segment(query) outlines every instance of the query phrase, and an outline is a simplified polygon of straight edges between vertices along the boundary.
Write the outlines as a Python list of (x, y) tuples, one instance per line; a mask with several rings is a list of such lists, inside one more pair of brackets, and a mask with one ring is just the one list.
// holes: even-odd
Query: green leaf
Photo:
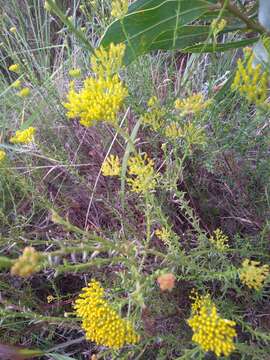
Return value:
[[(194, 44), (205, 38), (205, 33), (201, 34), (198, 33), (199, 27), (192, 41), (192, 31), (195, 27), (187, 27), (185, 26), (197, 20), (203, 15), (209, 12), (211, 5), (211, 1), (201, 0), (139, 0), (132, 5), (128, 14), (121, 20), (117, 20), (111, 24), (105, 33), (101, 41), (101, 46), (108, 47), (111, 42), (118, 43), (124, 42), (127, 47), (125, 58), (125, 64), (129, 63), (139, 56), (153, 49), (157, 48), (159, 41), (163, 42), (163, 49), (165, 43), (172, 48), (181, 48), (187, 46), (187, 40), (189, 45)], [(183, 35), (183, 47), (181, 44)]]
[(218, 52), (227, 51), (229, 50), (247, 46), (255, 43), (260, 39), (257, 37), (255, 38), (254, 38), (242, 40), (232, 42), (215, 44), (197, 44), (193, 46), (182, 49), (182, 52), (189, 53), (201, 53)]

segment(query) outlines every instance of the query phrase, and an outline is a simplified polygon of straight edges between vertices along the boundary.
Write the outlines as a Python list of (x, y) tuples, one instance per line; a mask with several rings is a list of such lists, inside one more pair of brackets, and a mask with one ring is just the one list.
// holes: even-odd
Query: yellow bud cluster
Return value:
[(75, 69), (70, 69), (69, 72), (69, 76), (74, 77), (72, 78), (77, 78), (81, 76), (81, 69), (77, 68), (73, 68)]
[(128, 11), (128, 0), (113, 0), (112, 2), (112, 6), (111, 13), (112, 17), (118, 18), (122, 18)]
[(164, 133), (166, 137), (171, 139), (175, 139), (179, 138), (183, 136), (183, 132), (181, 127), (178, 123), (174, 122), (171, 123), (165, 127), (164, 132)]
[(114, 155), (110, 155), (103, 163), (101, 169), (102, 174), (105, 176), (119, 176), (121, 171), (120, 161), (118, 156)]
[(147, 156), (147, 154), (138, 154), (138, 155), (131, 157), (128, 162), (128, 171), (129, 177), (127, 178), (127, 182), (130, 186), (132, 192), (141, 193), (143, 194), (155, 189), (157, 182), (158, 174), (155, 173), (154, 166), (154, 161)]
[(111, 43), (109, 48), (105, 49), (101, 46), (100, 48), (96, 49), (94, 54), (91, 58), (91, 67), (93, 71), (98, 77), (109, 78), (118, 73), (123, 65), (123, 59), (125, 52), (125, 44), (119, 44), (115, 45)]
[(249, 287), (250, 289), (254, 288), (256, 290), (260, 290), (263, 286), (267, 277), (269, 276), (269, 267), (268, 265), (264, 265), (260, 266), (260, 262), (247, 259), (245, 259), (242, 264), (242, 268), (239, 271), (239, 277), (242, 283)]
[(229, 241), (228, 236), (223, 233), (221, 229), (220, 230), (219, 228), (214, 231), (212, 236), (209, 238), (209, 242), (218, 250), (222, 252), (228, 248), (229, 248), (228, 241)]
[(179, 110), (180, 115), (182, 116), (191, 115), (195, 115), (201, 112), (207, 108), (212, 102), (212, 100), (210, 99), (205, 101), (202, 93), (197, 93), (186, 98), (181, 100), (182, 99), (177, 99), (175, 102), (175, 109)]
[(151, 108), (155, 107), (155, 106), (159, 105), (159, 102), (157, 97), (155, 96), (151, 96), (153, 97), (150, 97), (147, 103), (148, 107)]
[(231, 87), (233, 91), (237, 91), (251, 103), (258, 105), (256, 106), (264, 105), (266, 100), (268, 96), (268, 90), (269, 72), (265, 70), (264, 72), (261, 64), (253, 65), (254, 58), (254, 54), (250, 54), (250, 50), (248, 48), (245, 52), (245, 60), (238, 59), (237, 64), (237, 69), (234, 80)]
[(172, 231), (172, 230), (163, 226), (159, 229), (157, 229), (155, 230), (155, 234), (159, 239), (163, 241), (164, 244), (169, 245), (170, 245), (170, 243), (169, 239), (173, 236)]
[(4, 150), (0, 150), (0, 162), (1, 162), (5, 159), (6, 155), (6, 152)]
[(114, 75), (111, 79), (97, 78), (88, 78), (84, 81), (84, 85), (82, 90), (78, 92), (75, 91), (74, 84), (73, 82), (71, 83), (70, 90), (67, 97), (68, 101), (64, 105), (68, 111), (67, 116), (69, 118), (79, 118), (82, 125), (86, 127), (89, 127), (93, 125), (98, 121), (106, 121), (113, 124), (117, 121), (117, 114), (124, 100), (128, 94), (127, 90), (120, 81), (117, 75)]
[(20, 143), (25, 144), (27, 144), (33, 142), (35, 133), (36, 133), (36, 128), (32, 127), (30, 127), (24, 130), (17, 130), (14, 136), (10, 138), (10, 142), (16, 144)]
[(69, 92), (67, 96), (67, 101), (64, 105), (67, 110), (67, 118), (79, 118), (82, 125), (86, 127), (89, 127), (93, 125), (98, 121), (106, 121), (112, 124), (117, 123), (117, 115), (124, 101), (128, 94), (127, 90), (116, 73), (119, 67), (122, 62), (122, 58), (125, 47), (121, 44), (116, 46), (112, 44), (107, 52), (102, 48), (96, 51), (95, 55), (91, 60), (93, 69), (96, 73), (97, 77), (89, 77), (84, 82), (83, 88), (78, 93), (75, 89), (74, 82), (71, 82)]
[(21, 84), (21, 82), (19, 79), (15, 81), (11, 84), (11, 87), (16, 89), (20, 88)]
[(195, 306), (192, 306), (192, 317), (187, 321), (193, 332), (192, 340), (198, 344), (204, 351), (211, 351), (215, 353), (217, 357), (221, 356), (223, 354), (227, 356), (234, 351), (235, 347), (233, 340), (236, 335), (236, 331), (235, 329), (236, 323), (230, 320), (224, 319), (219, 315), (215, 304), (210, 300), (209, 294), (205, 297), (201, 297), (197, 298)]
[(13, 72), (18, 73), (19, 73), (20, 69), (20, 65), (16, 63), (17, 64), (12, 64), (11, 67), (10, 65), (8, 69)]
[(214, 35), (216, 35), (222, 31), (223, 31), (226, 25), (227, 25), (227, 21), (224, 19), (219, 19), (221, 20), (215, 19), (214, 19), (211, 24), (211, 28), (213, 32)]
[(135, 331), (131, 323), (127, 319), (122, 319), (104, 298), (104, 291), (99, 282), (92, 280), (88, 285), (88, 287), (82, 289), (82, 292), (79, 297), (75, 302), (74, 308), (78, 317), (82, 318), (82, 327), (86, 334), (86, 339), (93, 341), (100, 345), (106, 346), (115, 349), (119, 349), (128, 344), (136, 344), (139, 340), (139, 336)]
[(24, 250), (22, 255), (17, 259), (15, 263), (12, 267), (11, 270), (11, 274), (13, 275), (17, 275), (23, 277), (27, 277), (38, 271), (39, 271), (39, 266), (41, 257), (39, 253), (32, 247), (26, 247)]
[(31, 91), (30, 92), (30, 88), (26, 87), (22, 88), (17, 94), (18, 96), (24, 98), (29, 96)]
[(150, 108), (146, 113), (142, 115), (141, 119), (143, 123), (143, 124), (148, 125), (155, 131), (157, 131), (163, 126), (166, 114), (166, 110), (164, 108), (160, 107), (152, 107), (154, 108)]
[(17, 28), (15, 27), (11, 27), (9, 30), (10, 32), (15, 33), (17, 32)]

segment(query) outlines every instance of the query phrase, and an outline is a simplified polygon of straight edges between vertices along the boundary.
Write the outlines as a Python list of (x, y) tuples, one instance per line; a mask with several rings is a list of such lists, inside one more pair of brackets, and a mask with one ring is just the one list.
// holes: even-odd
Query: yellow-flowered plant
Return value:
[(156, 229), (155, 231), (155, 235), (161, 240), (162, 240), (165, 245), (171, 245), (171, 243), (170, 239), (175, 235), (171, 229), (163, 226), (159, 229)]
[(67, 101), (64, 105), (68, 111), (66, 116), (69, 118), (79, 118), (81, 124), (86, 127), (89, 127), (93, 125), (98, 121), (106, 121), (112, 124), (117, 124), (117, 115), (124, 101), (128, 94), (127, 90), (124, 86), (116, 72), (118, 71), (123, 59), (124, 49), (124, 45), (114, 45), (112, 43), (108, 50), (100, 49), (96, 51), (95, 55), (91, 59), (92, 68), (96, 74), (96, 76), (87, 78), (84, 82), (83, 88), (80, 91), (76, 92), (74, 82), (71, 82), (69, 92), (67, 96)]
[(96, 49), (94, 55), (91, 56), (91, 67), (93, 71), (97, 77), (107, 78), (111, 78), (113, 75), (118, 74), (120, 70), (123, 66), (123, 60), (125, 52), (125, 44), (120, 44), (114, 45), (116, 44), (111, 43), (109, 48), (105, 49), (102, 47)]
[(160, 130), (163, 126), (165, 122), (166, 113), (167, 113), (166, 109), (160, 105), (160, 103), (156, 96), (152, 96), (147, 102), (148, 108), (147, 112), (144, 113), (141, 117), (142, 123), (149, 126), (155, 131), (156, 131)]
[(19, 73), (20, 69), (20, 65), (16, 63), (17, 64), (11, 64), (13, 65), (9, 66), (9, 70), (14, 72)]
[(10, 32), (15, 33), (17, 32), (17, 28), (15, 27), (11, 27), (9, 30)]
[(112, 2), (112, 6), (111, 13), (112, 17), (118, 18), (122, 18), (128, 11), (128, 0), (113, 0)]
[(129, 177), (127, 179), (127, 183), (130, 185), (132, 193), (133, 192), (144, 194), (156, 188), (157, 182), (158, 174), (155, 173), (154, 166), (154, 161), (147, 156), (147, 154), (139, 154), (129, 158), (128, 164), (128, 173)]
[(20, 88), (21, 84), (21, 80), (17, 79), (19, 80), (14, 81), (11, 85), (11, 87), (16, 89)]
[(179, 110), (178, 111), (181, 116), (191, 115), (195, 115), (201, 112), (207, 108), (212, 102), (212, 99), (206, 100), (205, 101), (202, 93), (198, 93), (190, 96), (184, 99), (177, 99), (175, 102), (175, 109)]
[(86, 339), (95, 342), (99, 345), (106, 346), (115, 349), (119, 349), (128, 344), (136, 344), (139, 340), (139, 336), (135, 331), (131, 323), (127, 320), (121, 318), (118, 314), (111, 306), (104, 297), (104, 290), (98, 281), (92, 280), (87, 287), (82, 289), (82, 293), (78, 297), (75, 302), (74, 308), (78, 317), (82, 319), (82, 327), (86, 334)]
[(0, 150), (0, 162), (2, 162), (6, 157), (6, 152), (4, 150)]
[(73, 68), (75, 69), (70, 69), (69, 72), (69, 76), (74, 77), (72, 78), (77, 78), (81, 76), (81, 69), (79, 68)]
[(171, 123), (165, 127), (164, 132), (165, 136), (171, 139), (175, 139), (179, 138), (183, 136), (183, 132), (181, 127), (177, 122), (173, 122)]
[(30, 127), (24, 130), (17, 130), (14, 136), (10, 138), (10, 142), (16, 144), (23, 143), (21, 144), (26, 144), (30, 143), (34, 141), (34, 136), (36, 132), (36, 128), (32, 127)]
[(107, 157), (107, 158), (103, 163), (101, 169), (102, 174), (105, 176), (119, 176), (121, 171), (120, 161), (118, 156), (116, 155), (111, 155)]
[(200, 346), (205, 352), (212, 351), (218, 357), (222, 355), (229, 356), (235, 349), (234, 339), (236, 332), (235, 328), (236, 324), (234, 321), (223, 319), (219, 314), (215, 304), (212, 301), (209, 294), (203, 297), (201, 297), (197, 294), (193, 300), (194, 301), (192, 307), (191, 318), (187, 321), (193, 332), (192, 340)]
[(251, 49), (245, 49), (245, 55), (244, 59), (238, 59), (237, 64), (237, 69), (234, 80), (232, 86), (231, 85), (232, 90), (237, 91), (251, 103), (255, 104), (258, 106), (265, 105), (268, 95), (268, 90), (269, 72), (262, 69), (262, 64), (253, 65), (254, 55), (251, 51)]
[(24, 250), (22, 255), (18, 258), (14, 264), (11, 269), (11, 274), (23, 277), (28, 277), (39, 270), (40, 266), (41, 255), (32, 247), (26, 247)]
[(192, 122), (187, 122), (189, 123), (184, 124), (182, 128), (182, 136), (185, 141), (189, 147), (196, 145), (200, 146), (204, 146), (206, 143), (206, 135), (204, 129), (200, 126)]
[(23, 98), (28, 97), (30, 94), (31, 93), (30, 88), (26, 87), (22, 88), (17, 94), (19, 96)]
[(214, 231), (212, 236), (209, 238), (209, 242), (218, 250), (222, 252), (229, 248), (228, 242), (229, 240), (228, 236), (223, 233), (221, 229), (220, 230), (219, 228)]
[(213, 32), (214, 37), (215, 36), (217, 35), (222, 31), (223, 31), (226, 25), (227, 25), (227, 21), (224, 19), (214, 19), (211, 24), (211, 28)]
[(239, 277), (242, 283), (249, 287), (251, 289), (260, 290), (264, 285), (266, 279), (269, 275), (269, 266), (267, 265), (261, 265), (260, 267), (260, 262), (247, 259), (245, 259), (242, 263), (242, 267), (239, 271)]

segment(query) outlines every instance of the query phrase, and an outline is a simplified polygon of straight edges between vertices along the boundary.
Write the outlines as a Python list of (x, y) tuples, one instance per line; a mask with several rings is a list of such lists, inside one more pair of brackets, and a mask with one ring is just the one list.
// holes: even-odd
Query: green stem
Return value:
[(233, 14), (238, 18), (242, 20), (247, 26), (248, 28), (253, 30), (261, 34), (266, 34), (269, 36), (270, 36), (270, 32), (265, 28), (260, 23), (249, 18), (248, 15), (241, 11), (240, 10), (239, 8), (229, 1), (227, 0), (220, 0), (220, 2), (229, 12)]

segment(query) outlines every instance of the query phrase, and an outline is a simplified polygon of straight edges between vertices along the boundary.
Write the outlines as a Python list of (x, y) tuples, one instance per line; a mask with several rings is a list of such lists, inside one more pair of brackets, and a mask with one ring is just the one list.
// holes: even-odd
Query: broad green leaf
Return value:
[[(211, 6), (211, 2), (204, 0), (146, 0), (144, 1), (140, 0), (133, 5), (130, 10), (140, 10), (127, 14), (121, 21), (119, 20), (112, 23), (105, 33), (101, 41), (101, 46), (108, 47), (111, 42), (117, 43), (124, 42), (127, 47), (125, 58), (125, 64), (129, 63), (137, 57), (149, 51), (153, 48), (157, 48), (153, 43), (165, 34), (165, 37), (171, 34), (172, 38), (170, 42), (174, 48), (178, 44), (177, 49), (182, 48), (181, 43), (181, 31), (183, 34), (189, 30), (181, 28), (197, 20), (203, 15), (209, 11)], [(198, 35), (194, 34), (193, 43), (191, 40), (191, 34), (189, 34), (189, 44), (194, 44), (198, 42)], [(205, 34), (200, 35), (203, 39)]]

